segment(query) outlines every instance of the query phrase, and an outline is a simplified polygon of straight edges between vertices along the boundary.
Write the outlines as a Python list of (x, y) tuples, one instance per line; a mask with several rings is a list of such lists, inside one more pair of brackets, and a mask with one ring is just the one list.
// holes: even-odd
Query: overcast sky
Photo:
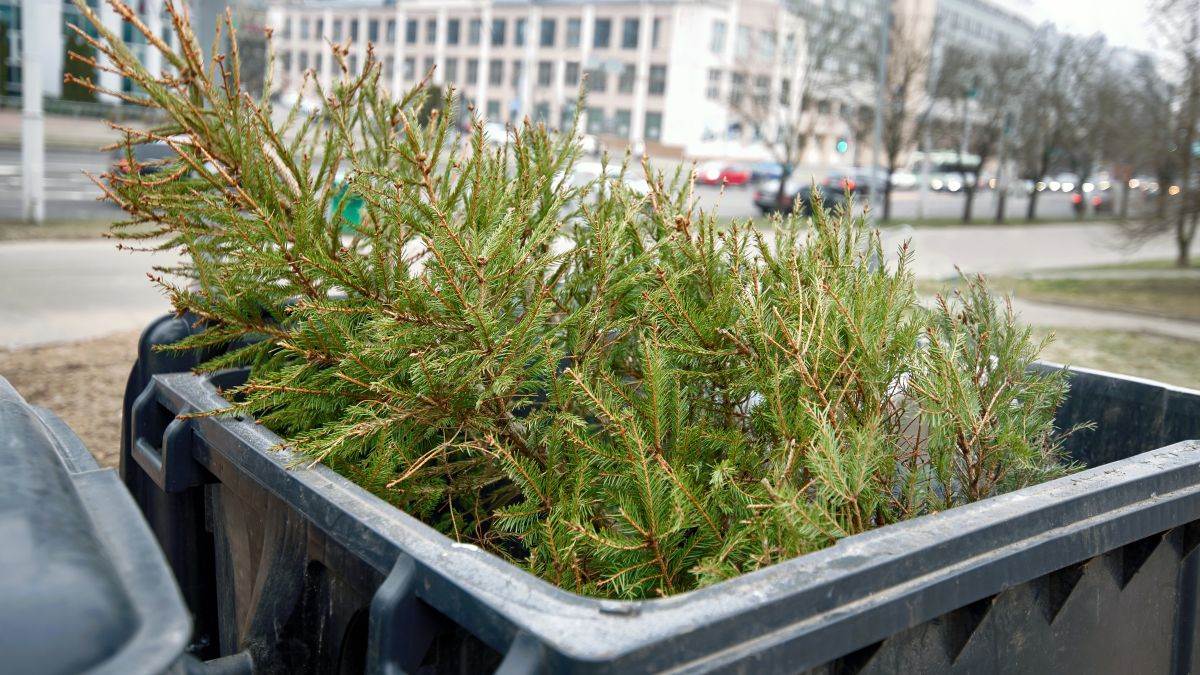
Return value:
[(1097, 32), (1104, 33), (1112, 44), (1143, 50), (1152, 50), (1155, 46), (1147, 25), (1149, 17), (1146, 0), (1016, 0), (1013, 4), (1019, 6), (1024, 5), (1035, 20), (1046, 20), (1054, 22), (1060, 30), (1078, 34), (1091, 34)]

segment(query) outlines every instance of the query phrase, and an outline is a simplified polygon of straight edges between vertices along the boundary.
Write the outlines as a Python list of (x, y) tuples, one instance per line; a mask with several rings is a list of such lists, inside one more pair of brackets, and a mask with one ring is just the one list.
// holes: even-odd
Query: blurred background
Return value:
[[(370, 47), (381, 64), (384, 84), (400, 94), (422, 79), (459, 92), (460, 113), (473, 106), (493, 142), (504, 138), (504, 125), (528, 119), (562, 129), (576, 121), (586, 156), (576, 169), (580, 181), (604, 174), (603, 157), (647, 156), (656, 170), (694, 169), (700, 206), (769, 229), (771, 214), (808, 205), (816, 194), (832, 204), (852, 199), (893, 248), (912, 240), (921, 292), (931, 297), (956, 285), (957, 271), (986, 273), (1037, 333), (1058, 335), (1045, 357), (1200, 388), (1200, 268), (1193, 262), (1200, 211), (1200, 0), (467, 0), (451, 3), (429, 0), (186, 0), (193, 27), (207, 40), (229, 5), (248, 87), (268, 90), (279, 111), (320, 106), (313, 84), (337, 78), (329, 44), (347, 44), (351, 69), (364, 64)], [(125, 157), (103, 147), (120, 139), (120, 128), (159, 122), (70, 26), (86, 26), (72, 1), (0, 0), (0, 369), (32, 402), (53, 408), (104, 456), (115, 452), (122, 389), (140, 326), (170, 308), (144, 278), (151, 266), (171, 260), (173, 253), (134, 254), (101, 237), (121, 212), (100, 200), (96, 178)], [(104, 0), (84, 3), (154, 71), (169, 71), (159, 53)], [(170, 43), (173, 35), (163, 0), (127, 0), (137, 18)], [(170, 149), (142, 146), (138, 160), (162, 159)], [(106, 92), (94, 95), (78, 79), (96, 81)], [(576, 109), (580, 86), (589, 89), (583, 110)]]

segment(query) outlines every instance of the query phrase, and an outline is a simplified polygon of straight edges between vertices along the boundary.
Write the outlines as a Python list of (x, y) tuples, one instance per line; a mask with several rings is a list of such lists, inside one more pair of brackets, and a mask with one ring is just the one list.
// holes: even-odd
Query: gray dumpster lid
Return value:
[(71, 673), (86, 671), (134, 673), (164, 671), (181, 656), (190, 634), (190, 619), (169, 569), (139, 511), (112, 469), (101, 469), (76, 436), (50, 412), (30, 407), (5, 380), (0, 377), (0, 570), (0, 668), (8, 672)]

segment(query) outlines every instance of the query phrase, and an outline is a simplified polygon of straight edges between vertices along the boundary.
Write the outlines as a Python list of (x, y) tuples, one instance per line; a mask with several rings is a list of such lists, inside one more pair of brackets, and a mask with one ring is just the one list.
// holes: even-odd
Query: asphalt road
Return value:
[[(152, 265), (173, 263), (172, 254), (118, 252), (111, 241), (41, 241), (0, 243), (0, 348), (84, 339), (144, 326), (150, 319), (171, 309), (165, 300), (144, 276)], [(893, 252), (904, 240), (910, 240), (916, 252), (913, 271), (921, 278), (943, 278), (955, 274), (956, 265), (966, 272), (1013, 273), (1031, 270), (1169, 258), (1173, 252), (1172, 242), (1166, 237), (1128, 247), (1115, 226), (1103, 224), (1065, 224), (1022, 227), (986, 227), (889, 228), (882, 233), (886, 249)]]
[[(117, 217), (120, 212), (116, 207), (96, 200), (101, 191), (85, 176), (84, 171), (98, 174), (108, 168), (110, 157), (104, 153), (61, 150), (49, 150), (46, 159), (46, 219), (52, 221), (87, 220)], [(20, 220), (23, 216), (21, 155), (18, 149), (0, 149), (0, 222)]]
[[(63, 150), (48, 150), (46, 170), (47, 219), (52, 221), (114, 218), (119, 212), (114, 206), (96, 200), (100, 193), (83, 172), (99, 173), (106, 170), (112, 159), (104, 153)], [(20, 151), (15, 149), (0, 149), (0, 222), (20, 219), (22, 212), (22, 184)], [(723, 195), (718, 187), (698, 186), (699, 204), (706, 209), (717, 208), (720, 215), (732, 218), (753, 217), (759, 214), (752, 202), (753, 188), (746, 186), (728, 187)], [(939, 193), (930, 192), (925, 210), (926, 218), (950, 219), (961, 216), (964, 198), (961, 194)], [(1039, 199), (1038, 217), (1042, 219), (1070, 220), (1073, 216), (1068, 194), (1044, 192)], [(919, 196), (918, 191), (898, 191), (893, 194), (893, 214), (895, 219), (911, 219), (917, 216)], [(995, 192), (985, 191), (976, 195), (975, 218), (987, 219), (995, 213)], [(1009, 199), (1007, 210), (1010, 218), (1023, 216), (1028, 197), (1014, 196)], [(875, 204), (876, 214), (881, 209)]]

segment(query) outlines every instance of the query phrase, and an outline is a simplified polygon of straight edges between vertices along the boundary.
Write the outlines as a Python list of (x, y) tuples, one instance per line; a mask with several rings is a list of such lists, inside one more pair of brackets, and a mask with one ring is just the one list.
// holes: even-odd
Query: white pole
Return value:
[[(890, 0), (880, 0), (881, 17), (880, 22), (879, 51), (877, 65), (877, 76), (876, 99), (874, 116), (872, 168), (869, 174), (872, 178), (871, 193), (873, 198), (877, 197), (876, 190), (886, 192), (886, 186), (880, 186), (875, 184), (874, 176), (881, 164), (881, 159), (883, 155), (883, 109), (885, 102), (885, 91), (887, 77), (888, 45), (890, 26)], [(871, 213), (874, 220), (874, 209)]]
[(25, 0), (22, 4), (22, 100), (23, 104), (22, 127), (23, 208), (25, 221), (41, 224), (45, 219), (44, 165), (45, 161), (44, 124), (42, 105), (43, 86), (40, 60), (37, 54), (38, 40), (33, 39), (47, 18), (42, 16), (48, 4), (37, 0)]

